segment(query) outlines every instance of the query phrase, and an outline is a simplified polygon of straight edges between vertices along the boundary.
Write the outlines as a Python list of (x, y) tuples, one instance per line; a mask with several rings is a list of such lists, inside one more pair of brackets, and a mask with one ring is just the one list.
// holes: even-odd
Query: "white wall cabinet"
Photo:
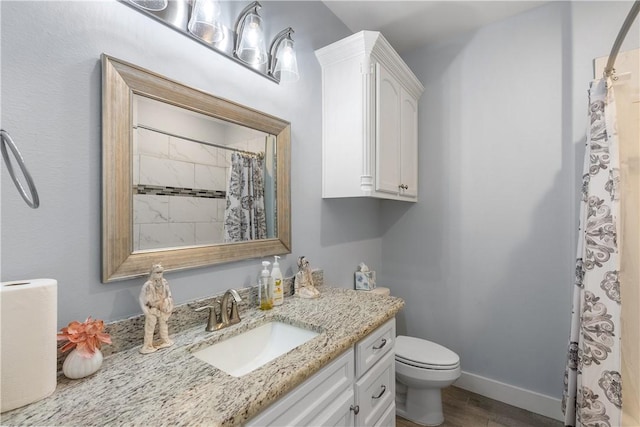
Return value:
[(423, 91), (423, 86), (387, 41), (379, 32), (363, 31), (315, 51), (322, 68), (323, 124), (323, 198), (360, 197), (374, 197), (400, 200), (417, 201), (418, 187), (418, 135), (417, 102)]
[(395, 354), (393, 350), (395, 339), (395, 319), (391, 319), (347, 351), (248, 422), (246, 426), (250, 427), (284, 425), (307, 426), (395, 426)]

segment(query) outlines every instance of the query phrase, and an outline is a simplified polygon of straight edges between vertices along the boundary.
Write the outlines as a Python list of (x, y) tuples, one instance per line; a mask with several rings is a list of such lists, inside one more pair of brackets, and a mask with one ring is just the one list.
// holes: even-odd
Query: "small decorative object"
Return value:
[(57, 336), (58, 341), (70, 341), (61, 348), (62, 352), (73, 349), (66, 358), (63, 364), (63, 371), (64, 375), (71, 379), (76, 379), (85, 377), (94, 373), (101, 367), (103, 360), (103, 356), (100, 348), (102, 343), (112, 343), (109, 334), (103, 332), (105, 323), (101, 320), (92, 320), (90, 316), (82, 323), (77, 321), (73, 321), (66, 327), (62, 328), (60, 333)]
[(300, 256), (297, 263), (299, 271), (296, 273), (294, 287), (296, 296), (303, 298), (316, 298), (320, 296), (319, 291), (315, 287), (313, 281), (311, 268), (308, 262), (304, 256)]
[(376, 288), (376, 278), (375, 271), (370, 271), (368, 266), (362, 261), (358, 266), (357, 270), (355, 273), (355, 290), (372, 290)]
[[(169, 286), (167, 280), (163, 278), (163, 267), (159, 264), (154, 264), (151, 269), (149, 278), (143, 285), (139, 298), (140, 305), (145, 315), (144, 340), (143, 345), (139, 351), (144, 354), (151, 353), (156, 351), (161, 348), (165, 348), (173, 345), (173, 341), (169, 338), (168, 329), (168, 320), (172, 313), (174, 306)], [(153, 340), (156, 323), (159, 323), (159, 329), (160, 341), (154, 344)]]

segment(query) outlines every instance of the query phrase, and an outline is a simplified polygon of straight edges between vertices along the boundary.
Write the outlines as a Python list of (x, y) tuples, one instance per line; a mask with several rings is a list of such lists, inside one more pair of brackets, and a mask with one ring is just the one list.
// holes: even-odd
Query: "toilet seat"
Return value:
[(454, 352), (441, 345), (425, 340), (419, 338), (404, 336), (397, 336), (395, 344), (396, 361), (417, 368), (435, 370), (452, 370), (460, 367), (460, 360), (458, 355)]
[(426, 364), (413, 361), (409, 361), (405, 359), (396, 356), (396, 362), (404, 364), (408, 366), (415, 367), (420, 369), (431, 370), (453, 370), (459, 367), (459, 363), (454, 365), (450, 365), (444, 366), (440, 365)]

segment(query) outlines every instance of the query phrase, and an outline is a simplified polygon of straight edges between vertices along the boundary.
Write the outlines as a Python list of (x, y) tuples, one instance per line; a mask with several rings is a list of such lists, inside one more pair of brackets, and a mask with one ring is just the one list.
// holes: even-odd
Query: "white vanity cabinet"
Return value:
[(358, 343), (255, 417), (247, 422), (246, 426), (384, 426), (395, 426), (395, 365), (394, 361), (395, 319), (391, 319)]
[(330, 198), (370, 196), (380, 198), (417, 201), (418, 170), (417, 163), (418, 139), (417, 102), (423, 91), (422, 85), (393, 48), (379, 32), (362, 31), (316, 51), (316, 55), (322, 67), (323, 155), (323, 198)]

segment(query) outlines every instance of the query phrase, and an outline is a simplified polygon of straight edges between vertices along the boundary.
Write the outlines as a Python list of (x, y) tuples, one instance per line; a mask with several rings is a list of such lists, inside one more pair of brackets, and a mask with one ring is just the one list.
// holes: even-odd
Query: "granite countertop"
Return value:
[[(0, 417), (1, 425), (63, 425), (68, 426), (113, 425), (194, 425), (229, 426), (242, 424), (292, 389), (395, 315), (404, 307), (404, 301), (399, 298), (325, 286), (319, 289), (322, 295), (317, 299), (307, 300), (295, 297), (286, 298), (283, 305), (268, 311), (253, 309), (244, 312), (240, 323), (216, 332), (206, 332), (203, 324), (172, 335), (175, 345), (147, 355), (140, 354), (137, 347), (106, 356), (102, 367), (95, 375), (79, 380), (69, 380), (60, 374), (56, 391), (49, 397), (24, 407), (3, 413)], [(312, 329), (320, 333), (317, 337), (252, 372), (237, 379), (192, 356), (190, 352), (272, 320), (278, 320)]]

